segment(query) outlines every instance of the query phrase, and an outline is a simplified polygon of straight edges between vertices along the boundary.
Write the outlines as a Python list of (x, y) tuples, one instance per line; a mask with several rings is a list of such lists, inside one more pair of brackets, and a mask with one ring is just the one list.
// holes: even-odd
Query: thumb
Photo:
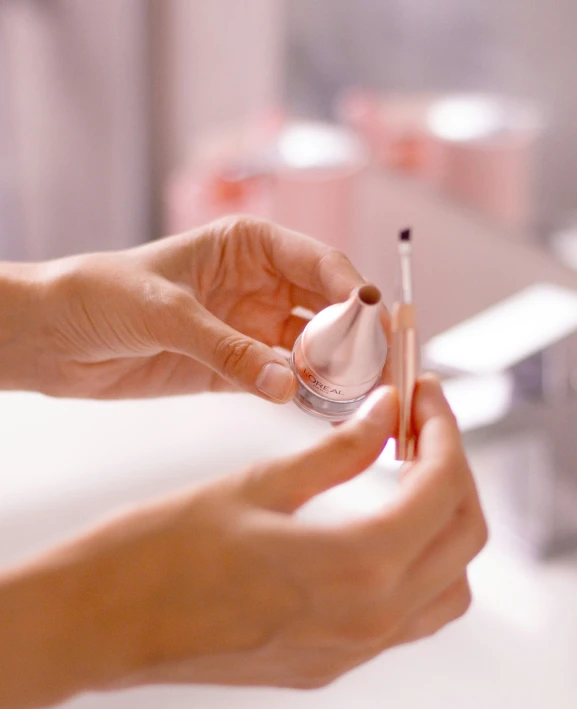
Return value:
[(208, 311), (191, 295), (182, 292), (173, 301), (171, 311), (165, 321), (163, 328), (163, 342), (158, 343), (169, 350), (195, 359), (208, 367), (235, 386), (268, 400), (278, 403), (286, 403), (294, 397), (297, 386), (296, 379), (286, 360), (272, 348), (232, 328)]
[(257, 500), (266, 507), (281, 512), (292, 513), (313, 497), (331, 488), (348, 481), (368, 468), (380, 455), (386, 443), (396, 432), (398, 416), (398, 404), (395, 391), (390, 387), (382, 387), (373, 392), (351, 419), (336, 429), (312, 448), (267, 467), (257, 481)]

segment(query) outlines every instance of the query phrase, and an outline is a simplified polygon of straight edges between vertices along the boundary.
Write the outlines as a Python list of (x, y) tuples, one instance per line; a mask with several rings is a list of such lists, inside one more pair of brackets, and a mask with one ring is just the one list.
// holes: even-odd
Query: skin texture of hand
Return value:
[(202, 683), (317, 688), (393, 646), (430, 635), (465, 612), (471, 600), (465, 567), (485, 544), (487, 532), (472, 475), (463, 452), (457, 426), (436, 379), (424, 378), (417, 387), (414, 424), (418, 435), (418, 460), (405, 466), (398, 497), (370, 518), (329, 526), (306, 522), (293, 514), (312, 497), (359, 474), (374, 461), (397, 428), (398, 406), (394, 391), (385, 387), (375, 392), (353, 419), (334, 430), (313, 448), (293, 456), (253, 466), (243, 473), (201, 486), (178, 497), (126, 514), (7, 577), (0, 585), (0, 655), (9, 659), (0, 668), (0, 705), (12, 709), (53, 703), (84, 690), (162, 683)]
[[(292, 312), (298, 305), (314, 312), (348, 297), (352, 289), (365, 282), (344, 255), (312, 239), (260, 220), (233, 216), (192, 232), (121, 252), (92, 254), (27, 266), (6, 264), (0, 270), (0, 286), (4, 275), (5, 297), (0, 287), (0, 306), (5, 299), (10, 307), (0, 308), (0, 388), (30, 389), (57, 396), (104, 398), (134, 398), (211, 391), (242, 389), (282, 404), (293, 398), (297, 383), (283, 356), (272, 347), (290, 350), (307, 321)], [(388, 329), (388, 318), (383, 307), (383, 326)]]

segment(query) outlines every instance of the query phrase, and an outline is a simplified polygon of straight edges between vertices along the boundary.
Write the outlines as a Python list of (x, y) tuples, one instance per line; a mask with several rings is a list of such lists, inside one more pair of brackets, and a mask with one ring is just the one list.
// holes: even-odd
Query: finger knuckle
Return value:
[(329, 248), (322, 260), (325, 268), (332, 269), (341, 267), (352, 268), (352, 263), (345, 253), (335, 248)]
[(236, 372), (244, 367), (250, 360), (255, 348), (255, 344), (239, 336), (232, 335), (225, 338), (218, 343), (215, 352), (215, 359), (224, 372)]
[(446, 625), (453, 619), (449, 618), (441, 620), (436, 619), (435, 621), (428, 620), (415, 622), (411, 629), (412, 640), (430, 638), (434, 636), (446, 627)]
[(332, 676), (326, 676), (320, 675), (316, 676), (310, 675), (312, 676), (305, 676), (297, 678), (289, 683), (289, 688), (294, 689), (308, 691), (323, 689), (333, 682), (336, 678)]
[(306, 662), (301, 658), (290, 670), (290, 675), (285, 682), (285, 686), (293, 689), (308, 690), (321, 689), (331, 684), (355, 664), (343, 648), (337, 649), (329, 656), (319, 648), (319, 652), (313, 657), (308, 657)]
[(265, 237), (271, 234), (272, 224), (265, 219), (253, 216), (239, 214), (227, 218), (225, 224), (225, 230), (227, 235), (235, 239), (246, 240), (256, 237)]
[(322, 674), (317, 676), (310, 678), (309, 683), (309, 689), (322, 689), (328, 687), (336, 678), (331, 674)]
[(365, 542), (365, 544), (351, 544), (348, 550), (339, 553), (339, 573), (343, 584), (354, 597), (365, 596), (369, 602), (376, 597), (383, 599), (392, 593), (397, 587), (402, 575), (400, 568), (392, 559), (383, 560), (382, 555), (375, 550), (371, 545)]
[(343, 270), (348, 270), (353, 268), (351, 261), (342, 251), (331, 247), (327, 247), (327, 251), (318, 263), (317, 270), (317, 275), (318, 285), (322, 287), (325, 281), (327, 274), (337, 273)]
[(486, 521), (480, 509), (471, 514), (471, 510), (464, 509), (459, 512), (462, 521), (458, 524), (461, 529), (468, 553), (469, 558), (471, 559), (478, 555), (485, 546), (488, 540), (488, 529)]
[(400, 571), (394, 561), (388, 560), (385, 564), (382, 559), (378, 559), (372, 554), (361, 555), (357, 563), (357, 579), (362, 581), (367, 592), (373, 594), (377, 594), (381, 597), (385, 597), (393, 591), (397, 586), (401, 576)]
[(478, 517), (475, 522), (473, 530), (473, 538), (475, 555), (481, 552), (488, 542), (489, 538), (489, 531), (487, 523), (482, 513), (479, 513)]
[(469, 610), (471, 606), (473, 598), (470, 586), (465, 580), (460, 586), (456, 597), (453, 609), (453, 613), (452, 615), (455, 620), (464, 616)]
[(367, 613), (366, 617), (361, 619), (358, 618), (351, 622), (342, 630), (340, 640), (344, 642), (347, 646), (365, 652), (369, 649), (381, 644), (383, 640), (391, 631), (394, 626), (394, 622), (391, 618), (390, 613), (385, 610), (381, 609)]

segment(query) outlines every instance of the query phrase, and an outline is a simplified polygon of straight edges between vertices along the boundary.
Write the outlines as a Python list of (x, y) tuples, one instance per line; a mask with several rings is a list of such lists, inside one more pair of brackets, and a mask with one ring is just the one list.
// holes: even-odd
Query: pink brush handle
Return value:
[(396, 459), (400, 461), (413, 461), (416, 453), (416, 442), (414, 434), (412, 419), (412, 409), (414, 393), (418, 369), (418, 349), (416, 332), (414, 307), (409, 304), (396, 303), (393, 310), (392, 323), (393, 334), (392, 349), (393, 379), (399, 395), (399, 431), (396, 443)]

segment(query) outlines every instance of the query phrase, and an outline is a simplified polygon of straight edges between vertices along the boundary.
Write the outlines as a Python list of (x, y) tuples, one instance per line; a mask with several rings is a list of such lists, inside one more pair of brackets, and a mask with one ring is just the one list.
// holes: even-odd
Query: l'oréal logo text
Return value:
[(305, 368), (303, 372), (304, 376), (313, 387), (318, 390), (326, 394), (335, 394), (343, 397), (343, 392), (340, 390), (326, 385), (319, 381), (312, 372)]

